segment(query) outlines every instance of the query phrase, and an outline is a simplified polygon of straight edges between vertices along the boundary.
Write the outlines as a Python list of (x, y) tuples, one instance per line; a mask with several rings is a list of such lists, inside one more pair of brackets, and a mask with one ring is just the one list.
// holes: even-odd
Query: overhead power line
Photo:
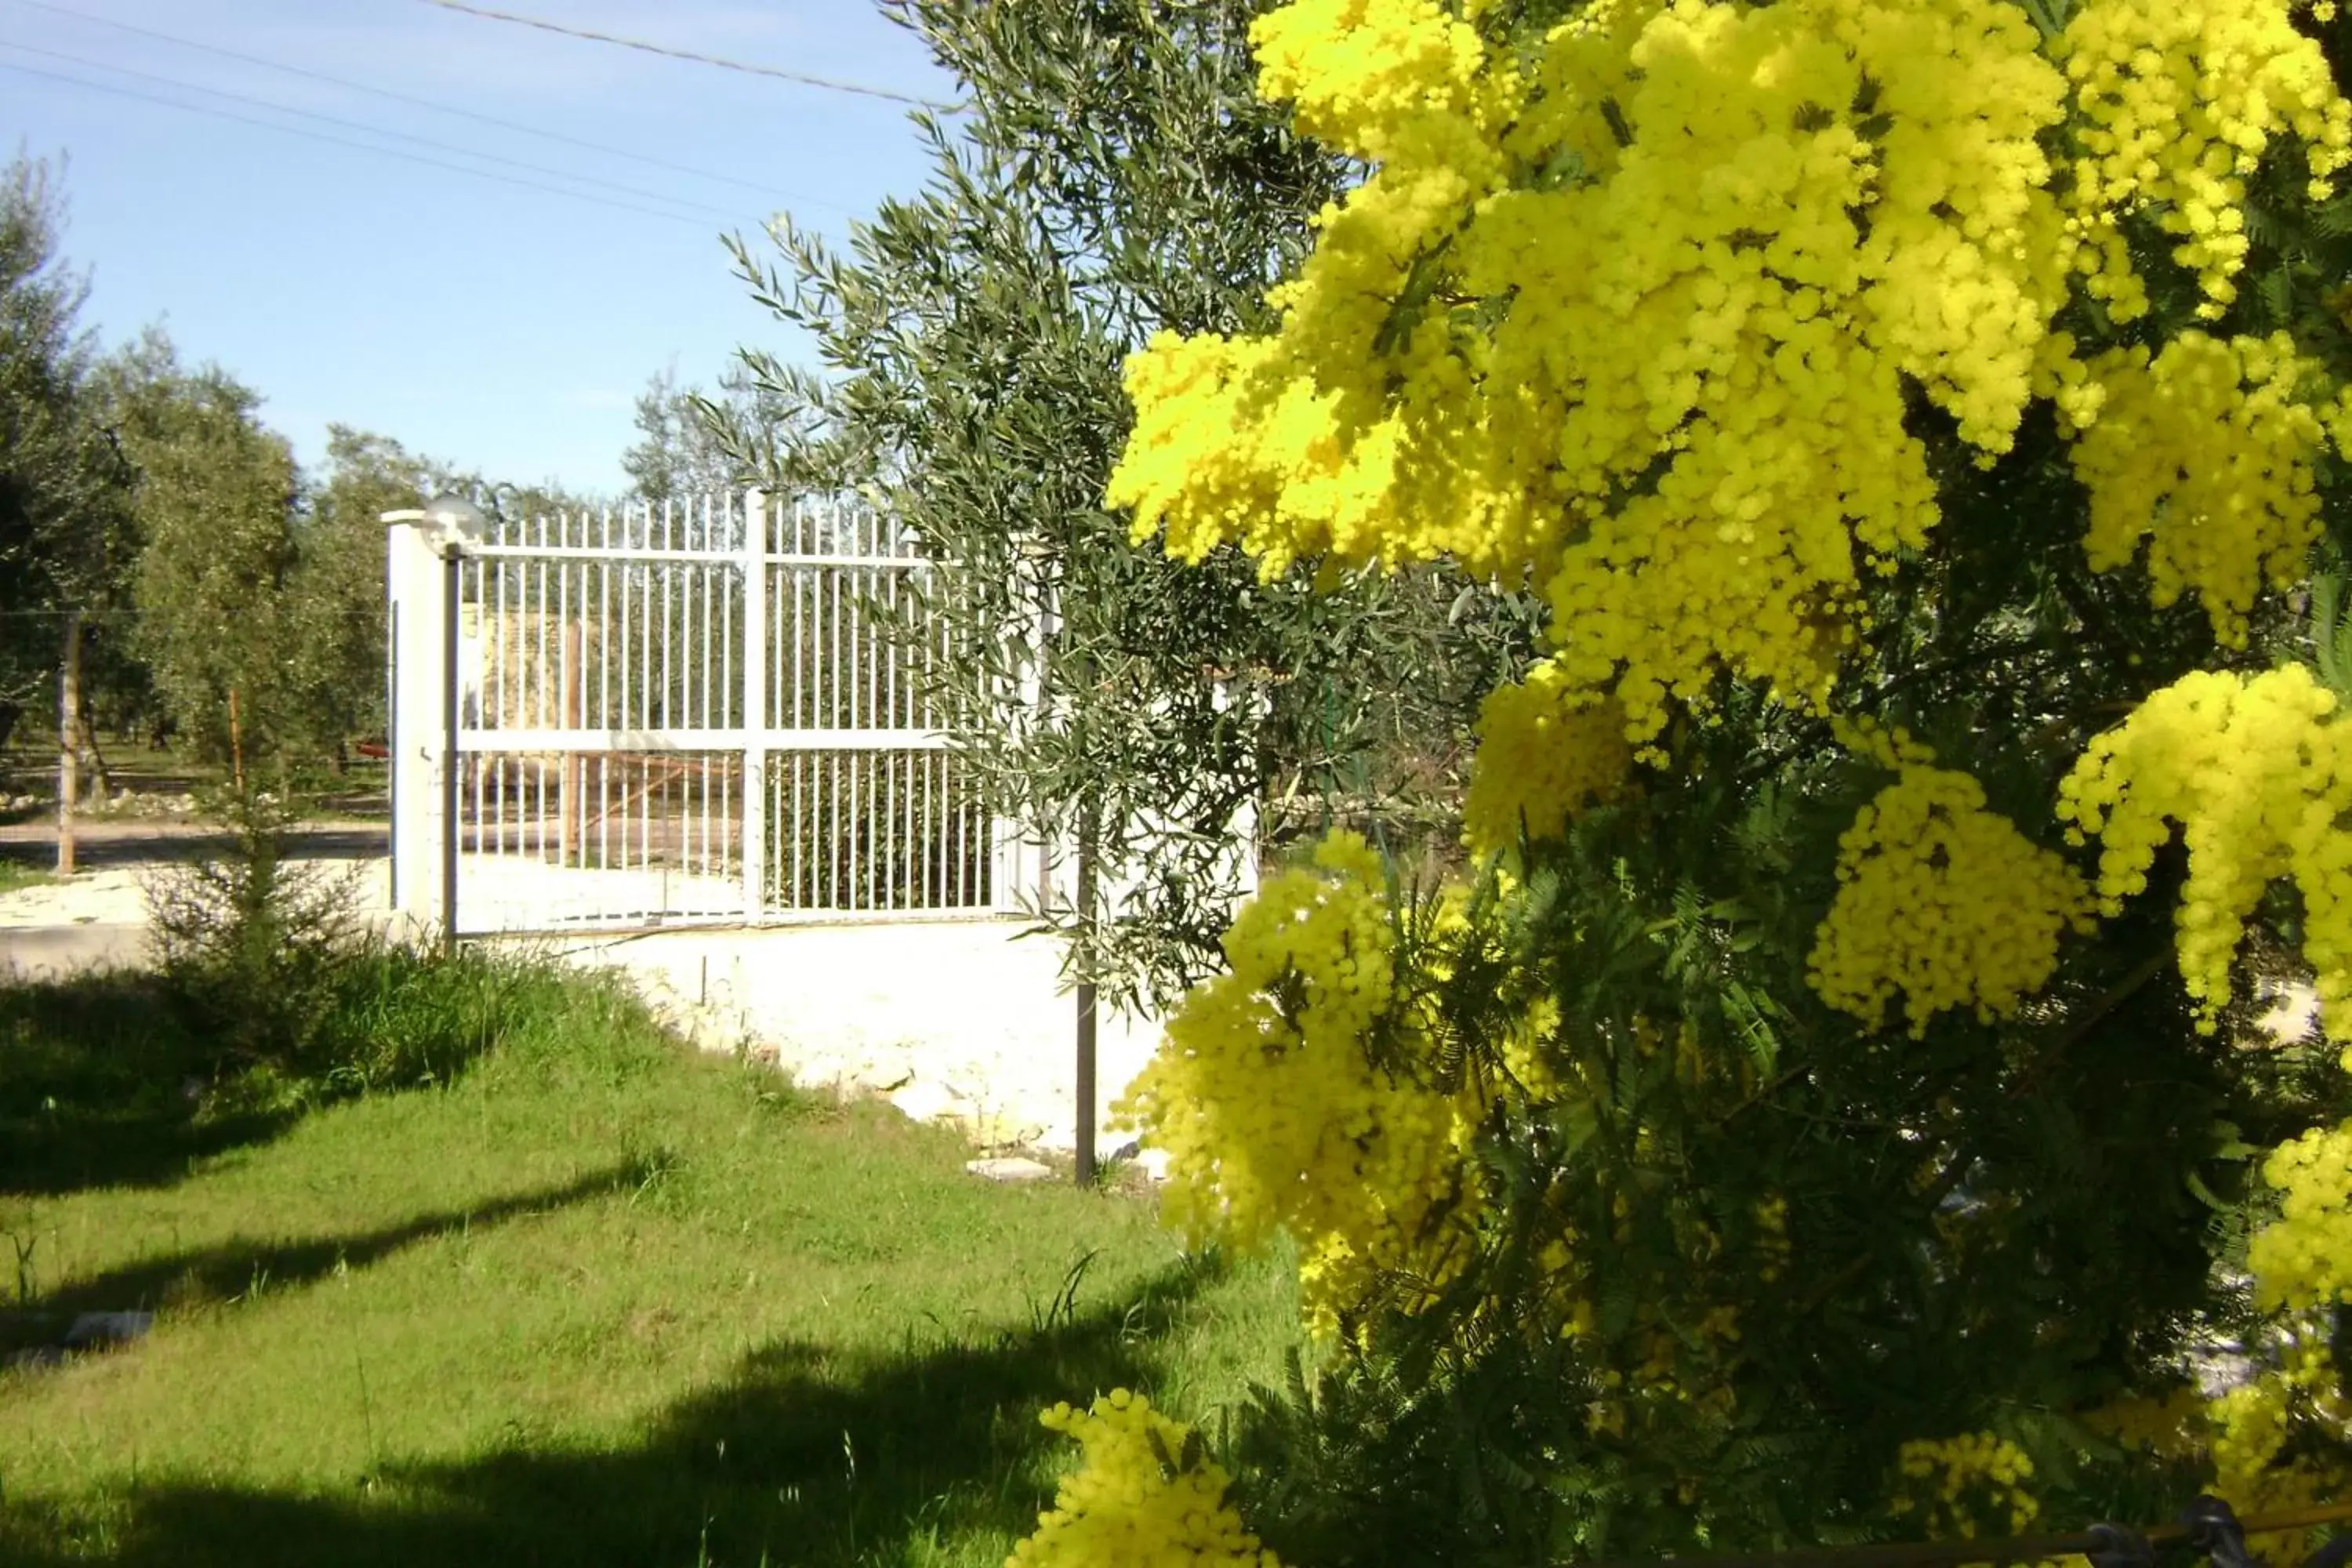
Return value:
[(709, 204), (542, 164), (513, 159), (430, 138), (278, 103), (275, 101), (62, 52), (0, 39), (2, 47), (130, 77), (369, 134), (409, 142), (530, 173), (572, 181), (624, 195), (694, 208), (725, 220), (739, 215)]
[(950, 110), (956, 106), (892, 90), (849, 83), (757, 63), (745, 62), (604, 33), (468, 4), (464, 0), (425, 0), (427, 4), (483, 18), (514, 24), (583, 40), (604, 43), (667, 57), (828, 89), (940, 110)]
[(760, 193), (771, 200), (849, 211), (835, 204), (776, 190), (758, 182), (706, 170), (628, 149), (583, 139), (433, 100), (387, 89), (39, 0), (8, 0), (12, 4), (89, 23), (301, 78), (583, 149)]
[(565, 187), (519, 178), (372, 143), (164, 97), (133, 89), (0, 60), (0, 69), (255, 126), (325, 143), (351, 148), (518, 187), (540, 191), (709, 231), (709, 222), (674, 212), (622, 202)]

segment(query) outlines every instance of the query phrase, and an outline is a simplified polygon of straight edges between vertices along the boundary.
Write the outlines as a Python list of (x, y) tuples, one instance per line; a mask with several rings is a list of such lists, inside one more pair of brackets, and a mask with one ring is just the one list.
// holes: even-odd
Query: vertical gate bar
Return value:
[[(597, 626), (598, 689), (595, 728), (610, 731), (617, 727), (613, 721), (611, 704), (611, 665), (617, 641), (613, 623), (609, 557), (583, 565), (583, 573), (593, 568), (597, 582)], [(610, 549), (610, 508), (602, 509), (599, 519), (599, 548)]]
[(458, 612), (462, 596), (461, 563), (453, 546), (444, 565), (444, 754), (442, 785), (443, 823), (442, 855), (442, 918), (445, 952), (456, 951), (458, 918), (457, 889), (460, 820), (459, 768), (460, 688), (457, 658), (459, 646)]
[(504, 729), (511, 721), (507, 710), (505, 630), (509, 618), (509, 586), (514, 562), (501, 558), (480, 564), (479, 571), (489, 574), (487, 584), (478, 576), (478, 587), (489, 587), (493, 591), (479, 593), (477, 622), (482, 689), (478, 697), (478, 725), (488, 729)]
[[(953, 798), (951, 760), (949, 752), (939, 752), (934, 771), (936, 793), (933, 796), (933, 825), (929, 831), (937, 835), (938, 873), (933, 881), (933, 897), (939, 904), (951, 904), (948, 874), (950, 868), (950, 813)], [(940, 728), (939, 652), (942, 645), (945, 615), (926, 622), (929, 634), (923, 641), (923, 728), (935, 731)], [(934, 592), (951, 585), (942, 584), (926, 569), (925, 581)]]
[[(530, 723), (536, 728), (548, 728), (551, 696), (548, 676), (548, 557), (542, 553), (536, 563), (536, 585), (531, 614), (536, 636), (536, 657), (531, 674), (533, 692)], [(548, 763), (544, 751), (536, 757), (532, 774), (537, 803), (534, 811), (538, 841), (535, 855), (538, 861), (545, 863), (548, 846)], [(538, 545), (544, 552), (549, 546), (549, 520), (544, 512), (537, 517)]]
[[(856, 730), (871, 721), (860, 705), (864, 665), (859, 609), (860, 588), (856, 568), (845, 562), (839, 568), (838, 588), (840, 592), (848, 647), (847, 658), (839, 678), (845, 687), (848, 708), (848, 728)], [(851, 552), (855, 551), (858, 521), (854, 511), (848, 521)]]
[[(530, 684), (530, 721), (536, 728), (545, 726), (551, 703), (547, 654), (547, 586), (548, 559), (543, 553), (532, 564), (527, 582), (528, 641), (535, 650), (526, 661)], [(529, 820), (536, 836), (536, 847), (526, 842), (525, 850), (542, 865), (546, 858), (548, 834), (548, 761), (543, 748), (528, 757), (526, 773), (531, 803)], [(536, 517), (537, 543), (544, 550), (547, 545), (548, 522), (544, 512)]]
[[(560, 683), (562, 727), (575, 731), (583, 726), (583, 691), (584, 626), (573, 618), (571, 606), (571, 586), (574, 574), (566, 567), (559, 573), (562, 603), (563, 673)], [(582, 833), (584, 818), (581, 791), (584, 783), (581, 752), (569, 748), (562, 753), (560, 862), (567, 866), (585, 858)]]
[(814, 626), (811, 670), (811, 699), (814, 725), (826, 728), (839, 728), (840, 718), (834, 709), (835, 692), (826, 674), (836, 648), (835, 619), (833, 614), (831, 588), (834, 575), (830, 563), (812, 567), (813, 616)]
[[(487, 690), (477, 700), (483, 711), (478, 717), (486, 727), (503, 730), (509, 722), (507, 632), (512, 617), (508, 602), (515, 562), (502, 558), (489, 567), (496, 584), (494, 622), (488, 604), (478, 620), (478, 646), (482, 649), (483, 681)], [(495, 754), (492, 768), (491, 806), (493, 824), (489, 852), (494, 856), (504, 856), (508, 847), (508, 815), (506, 805), (506, 757), (502, 751)]]
[(919, 908), (937, 908), (935, 872), (937, 845), (933, 826), (933, 815), (935, 757), (929, 752), (921, 755), (920, 812), (921, 817)]
[(845, 866), (852, 908), (864, 912), (872, 909), (872, 868), (874, 858), (871, 840), (874, 814), (870, 750), (854, 749), (847, 753), (850, 809)]
[[(698, 622), (698, 605), (707, 610), (706, 563), (693, 553), (690, 542), (678, 565), (682, 584), (680, 601), (680, 667), (682, 722), (688, 728), (709, 728), (709, 647), (707, 626)], [(690, 541), (696, 531), (694, 504), (688, 501), (687, 535)]]
[[(484, 837), (487, 819), (483, 807), (482, 788), (482, 773), (478, 752), (470, 769), (473, 801), (474, 851), (478, 856), (485, 852)], [(476, 605), (478, 612), (485, 595), (484, 567), (478, 561), (476, 564), (475, 582)], [(477, 710), (482, 701), (478, 671)], [(463, 593), (461, 586), (457, 613), (462, 616)], [(459, 704), (462, 714), (463, 695), (461, 688)]]
[(964, 816), (961, 770), (942, 770), (949, 786), (947, 807), (950, 816), (945, 834), (946, 847), (951, 858), (949, 864), (950, 896), (959, 907), (968, 903), (966, 870), (967, 849), (964, 841)]
[(767, 531), (764, 496), (757, 489), (745, 493), (745, 540), (740, 564), (745, 643), (743, 707), (744, 715), (742, 845), (742, 893), (745, 921), (756, 922), (762, 917), (765, 896), (762, 885), (768, 800), (765, 782), (769, 709), (764, 681), (769, 670)]
[(714, 567), (714, 591), (719, 595), (719, 682), (722, 702), (719, 722), (721, 728), (739, 724), (747, 728), (756, 721), (746, 712), (739, 721), (734, 708), (740, 695), (735, 683), (734, 638), (738, 624), (739, 591), (730, 593), (724, 567)]
[[(914, 582), (917, 591), (924, 595), (921, 624), (926, 635), (910, 645), (915, 683), (911, 718), (917, 729), (926, 731), (934, 729), (936, 672), (930, 658), (931, 629), (937, 622), (927, 595), (934, 588), (928, 573), (919, 565)], [(937, 908), (941, 902), (935, 862), (939, 861), (935, 809), (940, 758), (928, 752), (923, 753), (921, 802), (923, 847), (922, 902), (924, 908)]]
[[(626, 563), (608, 561), (604, 563), (608, 578), (617, 574), (618, 640), (616, 678), (620, 688), (618, 706), (606, 720), (608, 727), (618, 730), (633, 728), (629, 707), (628, 686), (631, 648), (630, 626), (630, 594)], [(625, 544), (627, 534), (626, 513), (624, 510), (622, 520), (622, 537)], [(609, 513), (606, 531), (610, 532)]]
[[(618, 638), (612, 614), (611, 562), (607, 556), (593, 563), (598, 583), (598, 694), (596, 728), (609, 731), (615, 729), (611, 700), (612, 669)], [(598, 801), (595, 820), (597, 840), (596, 868), (603, 869), (610, 866), (609, 823), (609, 752), (600, 748), (593, 757)], [(598, 509), (599, 548), (611, 548), (611, 512), (609, 505)]]
[[(637, 727), (643, 729), (653, 728), (652, 689), (652, 668), (654, 657), (652, 563), (644, 557), (643, 552), (631, 570), (637, 574), (638, 638), (637, 643)], [(652, 536), (650, 507), (642, 513), (639, 525), (644, 549), (649, 549)], [(645, 792), (641, 789), (638, 797), (642, 805)]]
[[(735, 685), (734, 637), (738, 622), (737, 599), (722, 570), (714, 567), (713, 591), (718, 596), (719, 687), (722, 704), (719, 721), (721, 728), (736, 724), (747, 729), (752, 721), (747, 714), (739, 721), (736, 716), (739, 696)], [(731, 773), (726, 779), (721, 797), (721, 809), (726, 817), (733, 842), (739, 850), (750, 847), (731, 796), (736, 776)], [(722, 866), (720, 875), (727, 875), (729, 868)], [(748, 775), (741, 781), (748, 788)], [(731, 497), (728, 502), (731, 519)]]
[(829, 908), (845, 908), (845, 837), (844, 753), (837, 750), (826, 752), (828, 777), (826, 795), (831, 829), (824, 838), (827, 887), (824, 904)]
[[(653, 605), (656, 584), (659, 589), (659, 676), (653, 689), (658, 695), (659, 727), (667, 728), (673, 723), (670, 709), (671, 659), (671, 603), (674, 586), (668, 579), (672, 563), (665, 557), (648, 562), (647, 599), (648, 654), (652, 655), (652, 636), (655, 618)], [(649, 550), (667, 548), (672, 502), (665, 499), (660, 507), (661, 546), (648, 545)], [(651, 715), (657, 710), (650, 696), (648, 702), (648, 727), (656, 723)], [(654, 515), (648, 510), (648, 534), (652, 532)]]
[(887, 799), (879, 814), (883, 850), (875, 860), (875, 888), (886, 910), (898, 908), (895, 889), (898, 884), (898, 756), (881, 748), (875, 748), (875, 769), (880, 776), (875, 779), (875, 799)]
[[(939, 832), (939, 876), (931, 883), (931, 890), (940, 902), (956, 902), (948, 890), (948, 869), (950, 866), (950, 838), (948, 835), (948, 821), (955, 805), (955, 759), (950, 752), (939, 752), (939, 793), (934, 799), (934, 832)], [(929, 674), (924, 681), (924, 727), (940, 730), (940, 697), (939, 693), (939, 660), (935, 654), (943, 645), (946, 630), (939, 630), (922, 643), (922, 659)], [(940, 626), (946, 626), (946, 616), (940, 616)]]
[[(556, 562), (556, 590), (549, 608), (555, 620), (556, 656), (560, 662), (556, 678), (554, 728), (575, 729), (575, 688), (579, 648), (571, 612), (572, 565), (566, 558)], [(568, 867), (578, 837), (574, 819), (577, 800), (572, 750), (558, 751), (556, 786), (558, 791), (556, 863)], [(569, 547), (570, 521), (568, 512), (557, 512), (557, 541), (559, 548)]]

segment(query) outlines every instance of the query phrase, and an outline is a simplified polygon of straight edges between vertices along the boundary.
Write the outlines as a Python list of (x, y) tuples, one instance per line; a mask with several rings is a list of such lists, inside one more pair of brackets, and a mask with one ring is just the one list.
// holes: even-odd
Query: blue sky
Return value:
[[(0, 69), (0, 153), (68, 154), (67, 256), (93, 275), (85, 319), (111, 344), (160, 320), (188, 360), (216, 362), (265, 396), (264, 416), (310, 465), (321, 458), (331, 420), (383, 433), (421, 452), (513, 480), (617, 491), (635, 395), (658, 369), (707, 384), (747, 342), (795, 356), (805, 348), (748, 297), (718, 238), (730, 228), (752, 236), (779, 209), (836, 240), (883, 196), (919, 189), (927, 169), (905, 105), (672, 59), (457, 13), (418, 0), (0, 0), (0, 64), (52, 74)], [(952, 96), (918, 42), (859, 0), (483, 0), (493, 9), (919, 96)], [(509, 130), (104, 26), (100, 17), (741, 181), (729, 184)], [(389, 131), (624, 187), (628, 194), (373, 133)], [(580, 192), (594, 202), (423, 164), (412, 157)], [(156, 103), (156, 97), (299, 129), (303, 137)], [(310, 139), (310, 134), (392, 147), (404, 159)], [(304, 121), (243, 98), (373, 128)]]

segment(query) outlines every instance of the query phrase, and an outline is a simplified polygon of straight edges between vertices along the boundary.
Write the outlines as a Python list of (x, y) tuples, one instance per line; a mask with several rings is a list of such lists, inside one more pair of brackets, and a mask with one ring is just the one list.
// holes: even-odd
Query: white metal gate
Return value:
[(781, 506), (751, 494), (492, 524), (486, 539), (464, 542), (411, 523), (393, 529), (395, 907), (463, 932), (963, 916), (1014, 909), (1013, 889), (1042, 859), (992, 817), (930, 694), (943, 632), (887, 637), (877, 615), (914, 616), (929, 565), (890, 521), (858, 504), (809, 499)]

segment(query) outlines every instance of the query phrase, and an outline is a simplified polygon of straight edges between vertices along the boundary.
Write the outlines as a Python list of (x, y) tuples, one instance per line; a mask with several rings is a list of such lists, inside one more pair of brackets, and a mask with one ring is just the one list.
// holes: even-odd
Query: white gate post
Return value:
[(766, 791), (768, 705), (767, 675), (772, 651), (767, 626), (767, 516), (764, 493), (753, 489), (745, 497), (745, 532), (741, 561), (744, 641), (742, 666), (743, 734), (742, 883), (745, 921), (755, 924), (762, 918), (765, 904)]
[(435, 530), (419, 522), (401, 521), (389, 527), (388, 581), (392, 634), (391, 710), (392, 792), (392, 908), (415, 934), (442, 921), (443, 770), (447, 765), (444, 709), (446, 617), (442, 560)]

